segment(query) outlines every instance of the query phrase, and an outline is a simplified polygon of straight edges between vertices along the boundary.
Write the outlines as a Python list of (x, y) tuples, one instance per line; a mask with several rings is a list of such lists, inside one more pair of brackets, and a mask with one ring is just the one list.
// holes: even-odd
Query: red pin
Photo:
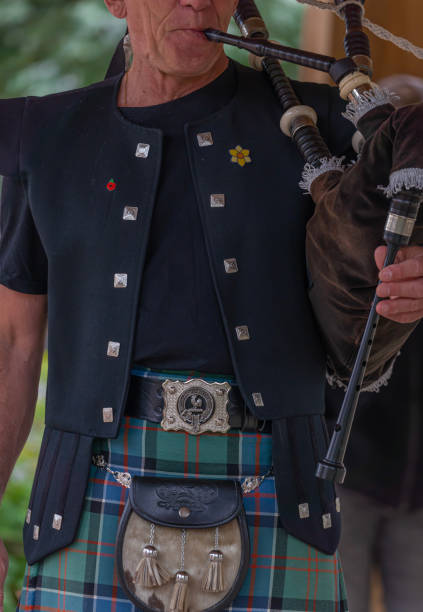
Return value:
[(114, 191), (116, 188), (116, 184), (114, 180), (112, 179), (111, 178), (107, 185), (107, 189), (110, 191)]

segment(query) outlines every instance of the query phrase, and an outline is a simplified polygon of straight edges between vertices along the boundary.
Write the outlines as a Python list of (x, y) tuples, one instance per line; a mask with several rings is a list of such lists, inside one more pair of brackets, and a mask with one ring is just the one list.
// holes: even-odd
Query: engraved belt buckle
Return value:
[(225, 433), (230, 429), (229, 418), (227, 407), (231, 387), (229, 383), (209, 383), (200, 379), (196, 379), (183, 382), (167, 380), (162, 383), (164, 404), (163, 415), (161, 425), (164, 430), (182, 430), (190, 434), (198, 435), (208, 431), (212, 432)]

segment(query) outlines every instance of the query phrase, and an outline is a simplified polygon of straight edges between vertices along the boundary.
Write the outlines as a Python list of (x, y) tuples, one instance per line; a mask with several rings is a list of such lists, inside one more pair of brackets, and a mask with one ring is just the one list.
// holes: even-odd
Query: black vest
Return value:
[[(281, 521), (288, 531), (327, 552), (335, 550), (339, 535), (339, 515), (332, 486), (314, 478), (314, 466), (325, 450), (324, 399), (325, 357), (307, 296), (308, 286), (304, 250), (306, 222), (313, 211), (312, 202), (297, 188), (303, 162), (289, 139), (281, 134), (279, 127), (281, 109), (264, 75), (238, 66), (238, 92), (224, 110), (186, 127), (186, 143), (213, 277), (238, 383), (249, 408), (260, 418), (274, 420), (274, 457)], [(0, 174), (21, 174), (25, 181), (28, 200), (48, 261), (49, 339), (49, 372), (46, 415), (49, 448), (58, 435), (71, 438), (74, 433), (89, 462), (91, 437), (116, 437), (127, 396), (138, 301), (151, 220), (160, 173), (162, 138), (160, 130), (143, 128), (124, 119), (116, 107), (120, 76), (89, 87), (43, 98), (1, 102), (0, 109), (13, 106), (14, 119), (21, 124), (18, 165), (6, 153), (12, 137), (0, 138)], [(302, 102), (316, 108), (322, 133), (330, 133), (329, 116), (338, 121), (340, 107), (329, 87), (297, 84)], [(30, 563), (72, 540), (72, 527), (53, 541), (48, 534), (54, 509), (46, 504), (44, 526), (37, 541), (32, 540), (31, 523), (26, 525), (25, 544)], [(251, 162), (243, 167), (231, 162), (230, 150), (238, 145), (250, 150)], [(340, 142), (351, 132), (348, 123), (339, 120), (336, 134)], [(226, 274), (224, 259), (237, 259), (238, 273)], [(74, 514), (79, 514), (83, 492), (79, 484), (74, 496)], [(115, 274), (127, 274), (127, 287), (114, 287)], [(103, 407), (113, 407), (113, 423), (103, 422)], [(58, 462), (59, 444), (55, 442), (57, 452), (47, 449), (42, 455)], [(309, 516), (300, 518), (299, 504), (308, 504)], [(126, 207), (138, 208), (135, 221)], [(222, 206), (214, 206), (218, 194)], [(31, 503), (36, 504), (36, 490)]]

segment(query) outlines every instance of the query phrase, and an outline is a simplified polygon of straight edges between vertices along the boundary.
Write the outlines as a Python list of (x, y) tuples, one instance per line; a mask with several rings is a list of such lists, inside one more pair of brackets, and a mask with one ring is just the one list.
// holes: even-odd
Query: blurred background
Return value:
[[(112, 18), (105, 8), (102, 0), (0, 0), (0, 98), (30, 95), (38, 96), (83, 86), (103, 78), (115, 47), (125, 29), (124, 23)], [(5, 595), (5, 612), (11, 612), (15, 609), (25, 565), (22, 548), (21, 533), (43, 428), (45, 391), (47, 372), (47, 355), (43, 363), (35, 423), (31, 436), (15, 469), (0, 510), (0, 536), (5, 542), (10, 554), (10, 566)], [(326, 11), (305, 8), (294, 0), (256, 0), (271, 32), (271, 38), (291, 46), (299, 46), (330, 55), (342, 56), (343, 23)], [(423, 3), (419, 0), (404, 0), (400, 3), (368, 0), (367, 16), (398, 34), (408, 37), (418, 44), (422, 44), (421, 23), (423, 15)], [(377, 79), (399, 71), (421, 76), (423, 66), (412, 57), (372, 37)], [(287, 71), (290, 76), (319, 81), (325, 80), (324, 75), (288, 66)], [(377, 574), (372, 595), (372, 612), (384, 612)], [(236, 50), (228, 49), (228, 54), (245, 63), (246, 55)]]
[[(125, 30), (124, 23), (110, 16), (101, 0), (0, 0), (1, 17), (0, 26), (0, 97), (12, 97), (26, 95), (42, 95), (83, 86), (102, 79), (115, 46)], [(300, 34), (302, 7), (294, 0), (264, 0), (262, 10), (267, 22), (272, 24), (272, 36), (290, 45), (297, 45)], [(241, 54), (236, 52), (234, 56), (240, 58)]]

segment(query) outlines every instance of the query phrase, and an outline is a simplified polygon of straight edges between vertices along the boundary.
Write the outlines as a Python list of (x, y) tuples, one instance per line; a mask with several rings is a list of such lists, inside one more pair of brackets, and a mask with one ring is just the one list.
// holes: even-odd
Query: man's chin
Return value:
[(173, 74), (186, 77), (194, 77), (203, 75), (214, 70), (219, 61), (222, 61), (222, 67), (225, 60), (225, 56), (216, 55), (216, 53), (204, 52), (201, 53), (199, 49), (192, 49), (192, 47), (183, 52), (181, 48), (178, 49), (178, 53), (173, 56), (171, 61), (169, 61), (169, 66)]

